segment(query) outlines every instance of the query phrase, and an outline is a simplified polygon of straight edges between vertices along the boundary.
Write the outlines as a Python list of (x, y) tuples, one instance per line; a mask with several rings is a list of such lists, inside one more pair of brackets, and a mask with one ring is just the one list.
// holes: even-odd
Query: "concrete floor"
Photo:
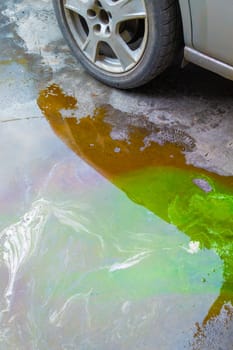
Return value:
[[(186, 162), (224, 176), (233, 176), (233, 83), (209, 72), (192, 65), (187, 66), (182, 70), (174, 70), (164, 74), (144, 87), (129, 91), (121, 91), (107, 87), (91, 78), (73, 57), (64, 41), (58, 28), (50, 0), (8, 0), (0, 3), (0, 96), (1, 105), (0, 114), (1, 163), (0, 182), (0, 230), (8, 227), (27, 211), (34, 200), (40, 198), (45, 193), (49, 196), (57, 168), (62, 172), (71, 159), (83, 172), (84, 176), (90, 172), (80, 160), (74, 160), (63, 144), (55, 136), (51, 136), (51, 131), (37, 104), (37, 99), (41, 90), (54, 83), (60, 86), (66, 93), (75, 97), (79, 107), (75, 114), (77, 118), (92, 115), (95, 108), (106, 104), (112, 106), (117, 113), (122, 116), (134, 116), (135, 122), (147, 119), (162, 130), (168, 130), (170, 137), (185, 139), (187, 144), (192, 146), (185, 152)], [(189, 333), (189, 342), (192, 336), (189, 325), (193, 323), (193, 318), (201, 320), (208, 310), (209, 305), (214, 301), (217, 295), (204, 295), (200, 302), (198, 295), (194, 298), (172, 297), (170, 301), (152, 300), (156, 308), (165, 311), (163, 322), (167, 324), (164, 338), (158, 339), (161, 343), (159, 350), (170, 350), (193, 349), (187, 339), (183, 342), (185, 332)], [(232, 349), (232, 322), (225, 327), (224, 318), (218, 320), (209, 331), (209, 336), (203, 344), (194, 349), (203, 350)], [(168, 319), (169, 314), (187, 313), (182, 322), (181, 338), (177, 332), (178, 326), (171, 331), (171, 340), (164, 342), (169, 330), (176, 321), (176, 317)], [(0, 349), (6, 349), (7, 342), (1, 345), (7, 327), (0, 330)], [(28, 349), (47, 349), (49, 342), (45, 345), (42, 341), (38, 347), (31, 345)], [(82, 349), (101, 349), (85, 343)], [(139, 349), (152, 350), (151, 346), (144, 347), (141, 339)], [(57, 345), (55, 349), (78, 349), (71, 346), (61, 347)], [(14, 337), (7, 349), (15, 349)], [(1, 273), (1, 278), (6, 278), (6, 273)], [(193, 307), (195, 316), (189, 312)], [(171, 305), (165, 310), (164, 305)], [(19, 349), (27, 349), (19, 345)], [(150, 303), (146, 307), (150, 310)], [(161, 328), (157, 328), (158, 335)], [(114, 347), (119, 350), (119, 345)]]

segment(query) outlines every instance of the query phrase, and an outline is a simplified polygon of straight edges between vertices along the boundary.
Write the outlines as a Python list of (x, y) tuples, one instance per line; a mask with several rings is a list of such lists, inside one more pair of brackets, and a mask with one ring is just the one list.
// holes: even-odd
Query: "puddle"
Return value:
[[(200, 341), (208, 335), (207, 326), (218, 319), (224, 310), (229, 310), (228, 318), (233, 317), (232, 307), (233, 301), (233, 177), (226, 177), (186, 164), (185, 153), (195, 149), (195, 141), (182, 130), (156, 126), (143, 117), (136, 117), (119, 111), (108, 105), (98, 106), (92, 115), (77, 119), (74, 115), (79, 103), (74, 97), (64, 94), (57, 85), (52, 85), (40, 93), (38, 104), (56, 135), (71, 149), (126, 194), (131, 201), (137, 205), (134, 214), (128, 219), (135, 228), (137, 220), (138, 205), (146, 210), (147, 219), (142, 230), (146, 232), (149, 218), (159, 218), (174, 226), (178, 231), (167, 225), (163, 232), (156, 232), (160, 224), (155, 223), (154, 232), (149, 234), (141, 233), (144, 250), (125, 260), (111, 265), (109, 272), (116, 272), (123, 288), (132, 288), (132, 295), (139, 299), (155, 295), (159, 293), (170, 294), (180, 293), (196, 295), (216, 291), (216, 298), (198, 325), (195, 336)], [(109, 282), (104, 275), (98, 276), (101, 286), (101, 294), (109, 294)], [(129, 233), (125, 233), (125, 250), (127, 247)], [(116, 208), (121, 214), (125, 209), (118, 204)], [(114, 294), (116, 298), (122, 298), (122, 292)], [(94, 286), (94, 281), (89, 284), (90, 291)], [(135, 235), (135, 244), (139, 238)], [(101, 195), (99, 201), (105, 200)], [(116, 234), (122, 236), (121, 231)]]
[[(38, 104), (45, 117), (44, 119), (23, 120), (19, 123), (3, 123), (0, 132), (1, 139), (5, 147), (0, 159), (5, 169), (0, 175), (1, 230), (0, 235), (0, 349), (12, 349), (117, 350), (134, 349), (147, 350), (196, 349), (218, 349), (220, 345), (227, 350), (232, 342), (233, 266), (232, 249), (233, 178), (221, 176), (186, 164), (185, 155), (195, 150), (195, 141), (184, 130), (151, 124), (144, 116), (138, 117), (122, 112), (108, 105), (97, 106), (93, 115), (77, 118), (76, 113), (81, 107), (75, 97), (66, 94), (55, 84), (40, 92)], [(10, 138), (15, 141), (11, 144), (6, 141)]]

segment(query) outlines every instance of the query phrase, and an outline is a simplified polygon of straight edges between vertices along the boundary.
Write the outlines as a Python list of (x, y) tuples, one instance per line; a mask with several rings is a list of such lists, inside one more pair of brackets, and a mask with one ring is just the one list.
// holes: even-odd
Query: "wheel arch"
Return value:
[(183, 30), (183, 37), (185, 45), (185, 46), (192, 47), (192, 20), (190, 6), (189, 0), (178, 0), (179, 2), (180, 9), (181, 13), (182, 24)]

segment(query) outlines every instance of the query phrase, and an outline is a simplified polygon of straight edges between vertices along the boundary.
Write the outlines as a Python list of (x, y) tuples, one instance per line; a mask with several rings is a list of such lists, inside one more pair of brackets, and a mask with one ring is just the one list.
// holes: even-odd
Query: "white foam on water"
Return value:
[(37, 247), (37, 246), (50, 212), (50, 203), (44, 199), (40, 199), (33, 203), (29, 211), (25, 213), (23, 217), (17, 222), (4, 229), (0, 234), (0, 240), (2, 248), (2, 260), (7, 267), (9, 276), (8, 285), (5, 290), (6, 308), (4, 311), (8, 311), (10, 307), (10, 302), (18, 272), (22, 266), (34, 253)]
[(147, 251), (146, 251), (135, 255), (120, 263), (116, 263), (111, 266), (110, 265), (109, 272), (114, 272), (120, 270), (122, 270), (130, 268), (135, 265), (139, 264), (142, 261), (148, 257), (149, 257), (151, 252)]

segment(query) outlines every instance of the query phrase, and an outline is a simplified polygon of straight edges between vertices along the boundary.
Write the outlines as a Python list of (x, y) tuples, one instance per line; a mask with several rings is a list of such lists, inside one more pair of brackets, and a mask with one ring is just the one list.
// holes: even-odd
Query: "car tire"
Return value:
[(178, 0), (85, 0), (53, 0), (55, 12), (61, 30), (74, 55), (91, 75), (100, 81), (110, 86), (123, 89), (135, 88), (146, 83), (164, 71), (176, 58), (182, 43), (182, 29)]

